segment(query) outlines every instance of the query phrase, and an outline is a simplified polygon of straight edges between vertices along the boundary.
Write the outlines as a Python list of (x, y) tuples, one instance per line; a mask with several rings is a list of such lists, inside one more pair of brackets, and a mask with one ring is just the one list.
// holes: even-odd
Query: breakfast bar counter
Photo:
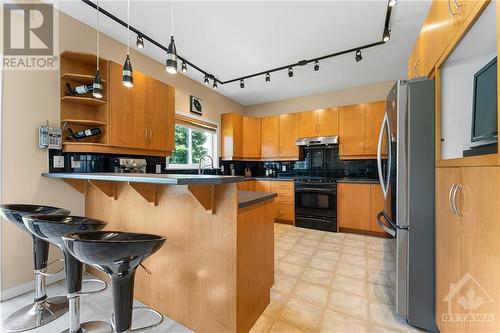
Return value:
[[(237, 184), (244, 177), (222, 176), (93, 173), (43, 173), (43, 177), (58, 178), (83, 194), (85, 199), (85, 215), (91, 218), (101, 219), (109, 222), (105, 230), (113, 230), (157, 234), (167, 237), (166, 244), (154, 255), (147, 259), (144, 264), (151, 274), (142, 269), (137, 269), (134, 297), (139, 301), (197, 332), (248, 332), (270, 302), (270, 289), (274, 283), (274, 193), (242, 193), (237, 190)], [(92, 268), (92, 274), (102, 275)]]

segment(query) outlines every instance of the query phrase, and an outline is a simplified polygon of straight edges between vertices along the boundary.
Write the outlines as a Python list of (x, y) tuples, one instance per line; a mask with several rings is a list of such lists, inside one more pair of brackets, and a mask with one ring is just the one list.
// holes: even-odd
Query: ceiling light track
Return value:
[[(195, 69), (204, 75), (205, 84), (208, 84), (208, 80), (210, 79), (214, 81), (214, 87), (216, 90), (217, 83), (222, 85), (230, 83), (237, 82), (258, 76), (266, 75), (266, 82), (270, 82), (270, 73), (285, 70), (291, 71), (293, 77), (293, 67), (302, 66), (312, 63), (319, 69), (318, 61), (334, 57), (382, 45), (386, 43), (390, 37), (390, 22), (393, 6), (391, 1), (389, 1), (387, 7), (383, 34), (381, 41), (376, 42), (355, 47), (345, 50), (306, 60), (301, 60), (295, 63), (286, 65), (252, 74), (224, 81), (219, 80), (213, 75), (192, 63), (183, 57), (177, 54), (177, 58), (181, 60), (184, 63)], [(168, 52), (168, 48), (132, 26), (126, 24), (127, 23), (94, 3), (90, 0), (80, 0), (90, 6), (109, 18), (126, 28), (128, 25), (129, 30), (166, 52)]]

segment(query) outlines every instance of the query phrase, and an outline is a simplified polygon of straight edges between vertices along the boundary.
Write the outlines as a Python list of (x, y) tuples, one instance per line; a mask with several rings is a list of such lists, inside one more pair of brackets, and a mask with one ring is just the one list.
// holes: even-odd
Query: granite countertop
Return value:
[(121, 173), (42, 173), (43, 177), (53, 178), (68, 179), (93, 180), (98, 180), (122, 182), (130, 182), (147, 183), (169, 185), (215, 185), (239, 182), (243, 180), (243, 177), (239, 176), (200, 175), (178, 174), (143, 174)]
[(241, 208), (247, 207), (256, 204), (273, 198), (277, 196), (277, 194), (272, 192), (264, 192), (244, 191), (238, 191), (238, 207)]
[(337, 183), (362, 183), (375, 184), (379, 184), (379, 180), (378, 179), (362, 178), (343, 178), (337, 180)]

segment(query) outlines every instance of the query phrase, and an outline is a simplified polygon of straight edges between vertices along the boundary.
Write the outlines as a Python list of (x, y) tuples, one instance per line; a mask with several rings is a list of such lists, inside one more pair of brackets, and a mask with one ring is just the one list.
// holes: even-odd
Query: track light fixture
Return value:
[(213, 89), (216, 90), (218, 89), (218, 87), (216, 79), (214, 77), (213, 82)]
[(144, 48), (144, 44), (143, 37), (139, 35), (137, 37), (136, 44), (137, 48), (142, 49)]
[(244, 88), (245, 86), (244, 80), (242, 78), (240, 81), (240, 88)]
[(385, 29), (383, 37), (383, 41), (386, 42), (388, 42), (389, 41), (391, 37), (390, 33), (390, 29), (386, 28), (388, 29)]
[(356, 62), (358, 62), (362, 60), (363, 58), (361, 52), (361, 51), (359, 48), (356, 52), (355, 57)]
[(99, 55), (100, 47), (99, 43), (100, 41), (100, 37), (99, 14), (99, 0), (97, 0), (96, 3), (96, 10), (97, 8), (96, 15), (96, 23), (97, 27), (96, 32), (97, 32), (96, 37), (96, 73), (93, 82), (93, 88), (92, 92), (94, 97), (99, 99), (103, 98), (103, 87), (100, 75), (99, 68), (100, 57)]
[(129, 52), (130, 47), (129, 42), (130, 38), (129, 37), (130, 30), (129, 26), (130, 0), (127, 0), (127, 50), (126, 59), (123, 66), (122, 75), (122, 83), (124, 86), (129, 88), (133, 87), (133, 73)]
[[(174, 19), (173, 0), (170, 0), (171, 4), (171, 37), (168, 47), (162, 44), (135, 28), (129, 25), (128, 19), (127, 22), (107, 11), (99, 7), (98, 0), (79, 0), (97, 10), (97, 22), (99, 25), (99, 14), (103, 14), (113, 21), (137, 34), (137, 48), (144, 48), (144, 38), (155, 46), (167, 52), (166, 67), (167, 72), (174, 74), (177, 73), (177, 57), (183, 62), (181, 68), (182, 72), (187, 70), (187, 65), (204, 75), (204, 83), (209, 85), (211, 80), (215, 80), (214, 75), (210, 74), (202, 68), (184, 58), (177, 54), (174, 39)], [(360, 50), (380, 46), (389, 41), (391, 37), (391, 32), (390, 28), (392, 8), (398, 4), (398, 0), (387, 0), (387, 7), (382, 40), (348, 49), (341, 50), (315, 58), (309, 59), (304, 59), (294, 63), (243, 76), (225, 80), (220, 80), (212, 84), (216, 90), (218, 82), (223, 85), (263, 75), (265, 75), (265, 82), (270, 82), (270, 73), (288, 69), (288, 76), (293, 78), (293, 67), (306, 65), (313, 62), (315, 71), (319, 71), (319, 60), (329, 59), (351, 53), (356, 51), (356, 61), (360, 61), (362, 58)], [(96, 80), (101, 87), (100, 91), (102, 95), (102, 83), (99, 75), (99, 50), (97, 50), (97, 62)], [(95, 95), (99, 95), (99, 89), (96, 85)], [(97, 44), (99, 48), (99, 30), (98, 28)]]
[(186, 73), (187, 71), (187, 66), (185, 62), (186, 61), (182, 61), (181, 68), (182, 72)]
[(319, 63), (317, 59), (314, 64), (314, 71), (319, 71)]

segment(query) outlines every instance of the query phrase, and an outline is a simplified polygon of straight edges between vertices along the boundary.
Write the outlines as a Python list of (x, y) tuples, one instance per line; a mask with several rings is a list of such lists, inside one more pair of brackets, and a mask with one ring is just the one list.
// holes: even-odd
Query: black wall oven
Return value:
[(297, 180), (295, 184), (295, 225), (299, 227), (309, 228), (332, 231), (337, 231), (337, 209), (336, 184), (334, 180)]

